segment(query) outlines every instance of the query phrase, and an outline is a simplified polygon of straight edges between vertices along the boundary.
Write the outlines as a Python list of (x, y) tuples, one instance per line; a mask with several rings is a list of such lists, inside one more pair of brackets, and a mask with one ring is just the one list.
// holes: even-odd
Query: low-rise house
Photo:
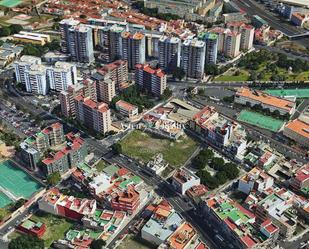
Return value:
[(198, 177), (193, 173), (188, 170), (184, 169), (180, 169), (182, 170), (177, 170), (172, 177), (172, 185), (175, 189), (177, 191), (181, 194), (184, 195), (188, 189), (189, 190), (192, 187), (200, 184), (200, 178)]
[(25, 234), (34, 236), (40, 238), (45, 234), (46, 230), (46, 225), (40, 222), (35, 222), (29, 219), (24, 221), (16, 228), (17, 230), (17, 231)]
[(138, 107), (127, 102), (122, 100), (120, 100), (116, 102), (115, 106), (116, 110), (117, 110), (123, 115), (131, 119), (137, 116), (138, 116)]

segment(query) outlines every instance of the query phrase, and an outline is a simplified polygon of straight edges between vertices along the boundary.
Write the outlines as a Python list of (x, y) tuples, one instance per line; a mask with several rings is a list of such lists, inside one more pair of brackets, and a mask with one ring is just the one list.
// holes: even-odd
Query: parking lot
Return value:
[(3, 103), (0, 103), (0, 118), (6, 123), (14, 128), (14, 130), (18, 131), (19, 135), (21, 133), (27, 136), (33, 135), (34, 134), (39, 131), (39, 125), (35, 123), (34, 119), (29, 120), (30, 118), (30, 114), (17, 110), (13, 104), (13, 106), (7, 105)]

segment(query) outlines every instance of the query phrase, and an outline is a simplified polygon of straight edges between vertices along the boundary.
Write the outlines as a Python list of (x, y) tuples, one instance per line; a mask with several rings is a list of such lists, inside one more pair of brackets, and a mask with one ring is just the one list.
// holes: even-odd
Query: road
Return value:
[(295, 27), (290, 24), (284, 22), (272, 13), (266, 10), (265, 11), (265, 6), (259, 4), (254, 1), (250, 0), (231, 0), (236, 4), (242, 9), (247, 12), (249, 16), (257, 15), (259, 16), (269, 23), (269, 25), (275, 29), (279, 30), (286, 35), (289, 36), (297, 35), (303, 33)]

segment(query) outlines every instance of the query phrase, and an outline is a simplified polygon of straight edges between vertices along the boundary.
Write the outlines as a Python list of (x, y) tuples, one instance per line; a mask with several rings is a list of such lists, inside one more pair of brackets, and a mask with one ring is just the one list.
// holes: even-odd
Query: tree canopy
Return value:
[(93, 249), (102, 249), (104, 245), (105, 247), (106, 243), (105, 241), (101, 239), (96, 239), (98, 240), (93, 240), (91, 244), (90, 243), (90, 248)]
[(8, 247), (10, 249), (44, 249), (44, 241), (36, 237), (28, 235), (23, 235), (11, 240)]
[(54, 185), (58, 184), (61, 180), (61, 176), (59, 172), (55, 172), (53, 173), (49, 175), (48, 175), (47, 179), (47, 183), (50, 185)]

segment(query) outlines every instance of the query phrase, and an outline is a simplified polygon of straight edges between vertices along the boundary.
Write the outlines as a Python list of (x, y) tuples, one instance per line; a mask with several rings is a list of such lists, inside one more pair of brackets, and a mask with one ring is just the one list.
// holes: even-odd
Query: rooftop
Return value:
[(295, 119), (291, 121), (287, 123), (288, 124), (284, 127), (291, 130), (296, 133), (297, 133), (301, 136), (306, 138), (309, 139), (309, 124), (302, 121), (298, 119)]

